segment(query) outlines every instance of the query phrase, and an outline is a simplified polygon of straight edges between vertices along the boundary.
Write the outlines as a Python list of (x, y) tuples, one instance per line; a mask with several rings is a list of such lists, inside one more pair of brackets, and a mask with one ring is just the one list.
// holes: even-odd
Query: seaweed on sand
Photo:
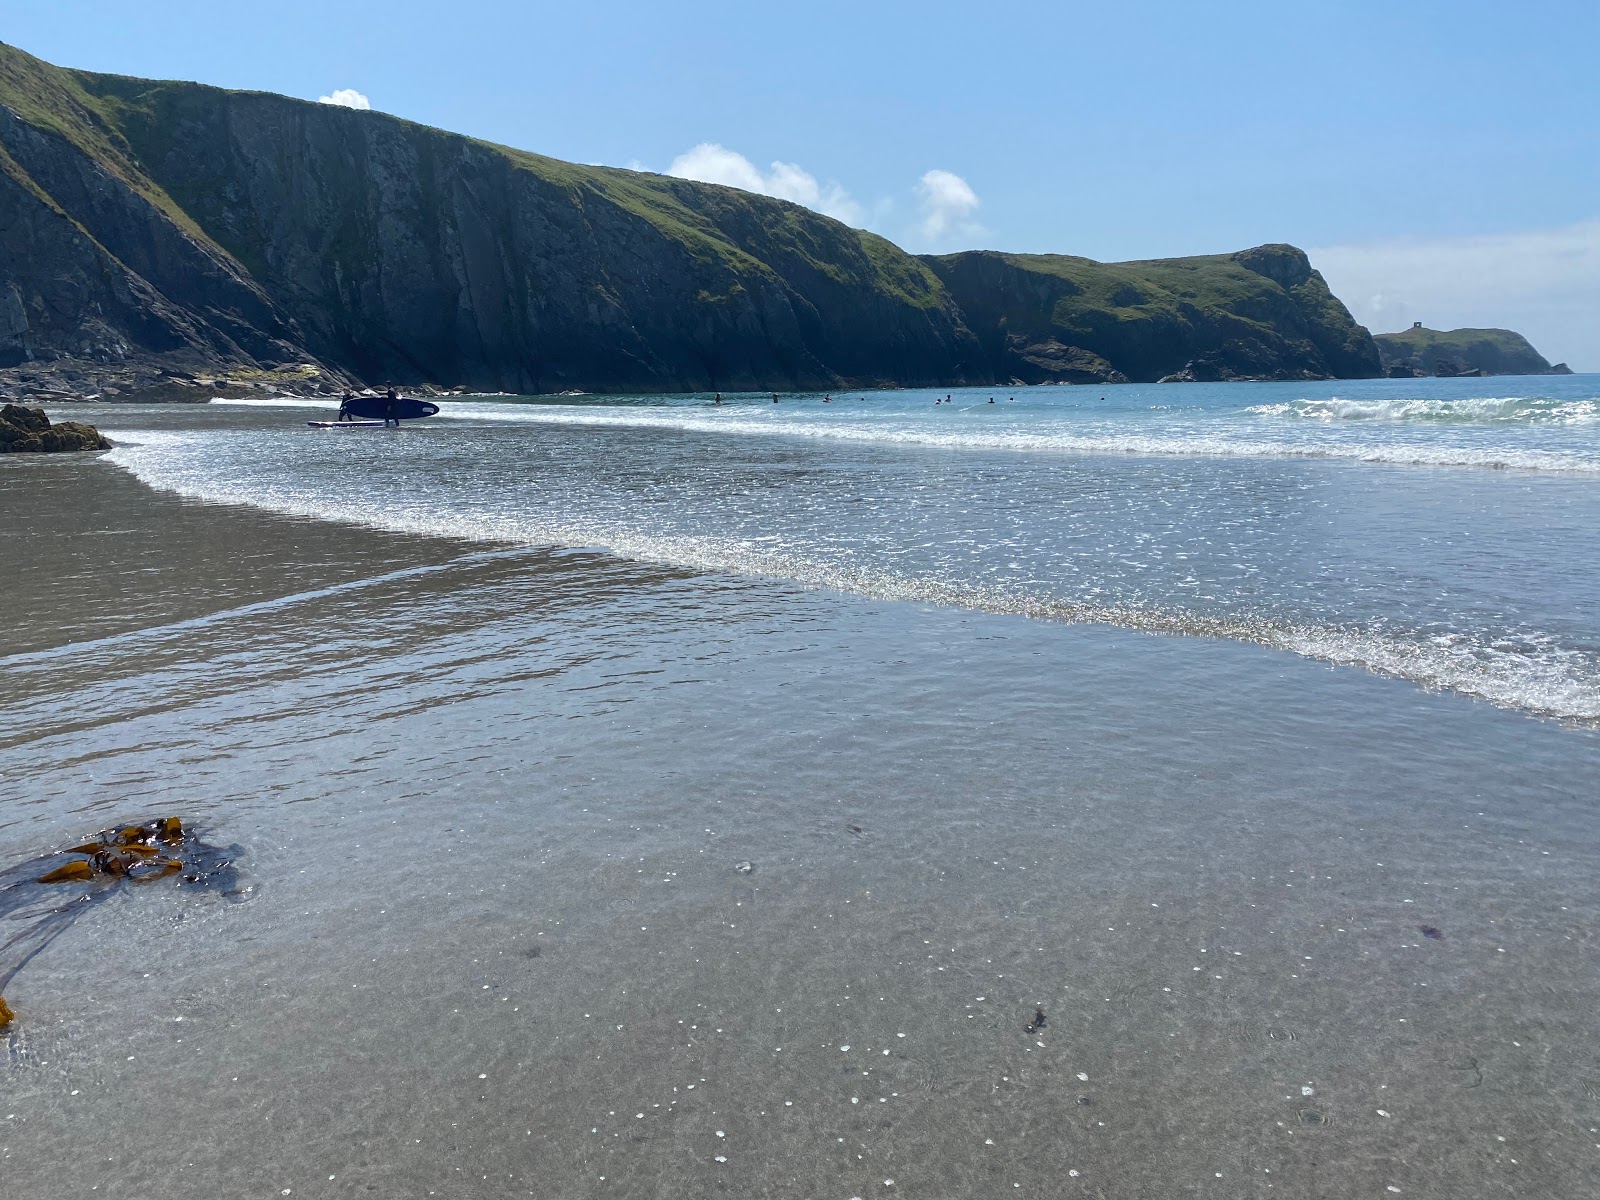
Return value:
[[(218, 893), (233, 903), (247, 899), (250, 889), (242, 885), (235, 863), (243, 850), (237, 845), (215, 846), (184, 827), (179, 817), (171, 816), (134, 824), (114, 827), (62, 852), (24, 863), (0, 873), (0, 993), (4, 992), (18, 972), (93, 907), (133, 890), (169, 878), (180, 888)], [(0, 997), (0, 1030), (15, 1019), (15, 1014)]]

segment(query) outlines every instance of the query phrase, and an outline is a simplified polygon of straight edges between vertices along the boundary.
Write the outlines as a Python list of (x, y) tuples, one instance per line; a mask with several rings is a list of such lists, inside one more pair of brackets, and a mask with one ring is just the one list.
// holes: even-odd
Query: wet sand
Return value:
[(470, 547), (176, 501), (88, 458), (0, 474), (7, 506), (49, 516), (35, 534), (9, 529), (8, 560), (33, 564), (5, 588), (14, 629), (0, 691), (0, 866), (54, 850), (115, 821), (174, 811), (245, 852), (248, 904), (151, 887), (95, 907), (18, 974), (5, 994), (18, 1012), (0, 1082), (0, 1176), (16, 1194), (753, 1197), (1589, 1196), (1600, 1160), (1595, 792), (1597, 734), (1246, 645), (864, 600), (790, 585), (641, 567), (594, 553)]

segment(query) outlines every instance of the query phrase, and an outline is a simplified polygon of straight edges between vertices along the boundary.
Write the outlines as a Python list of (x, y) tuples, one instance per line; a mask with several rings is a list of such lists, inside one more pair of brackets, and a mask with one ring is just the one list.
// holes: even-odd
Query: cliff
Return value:
[(1374, 340), (1382, 357), (1385, 372), (1396, 375), (1459, 375), (1464, 374), (1505, 375), (1570, 374), (1565, 364), (1552, 365), (1521, 335), (1509, 330), (1463, 328), (1444, 332), (1414, 326), (1402, 332), (1375, 335)]
[(984, 254), (917, 259), (884, 239), (775, 198), (661, 176), (561, 162), (369, 112), (210, 87), (64, 70), (0, 44), (0, 370), (73, 390), (75, 376), (139, 386), (200, 376), (332, 386), (348, 379), (522, 392), (752, 390), (1088, 379), (1376, 374), (1376, 350), (1296, 249), (1270, 246), (1229, 256), (1101, 266), (1082, 259)]
[(1236, 254), (1107, 264), (1070, 256), (965, 252), (927, 260), (946, 285), (978, 337), (988, 368), (997, 376), (1029, 383), (1133, 380), (1342, 377), (1369, 377), (1381, 373), (1377, 353), (1365, 329), (1356, 324), (1300, 249), (1285, 245), (1266, 245)]

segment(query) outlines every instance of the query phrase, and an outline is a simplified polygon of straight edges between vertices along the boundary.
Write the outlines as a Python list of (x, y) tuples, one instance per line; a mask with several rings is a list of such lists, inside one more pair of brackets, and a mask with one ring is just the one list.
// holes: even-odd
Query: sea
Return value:
[[(462, 396), (401, 429), (318, 429), (337, 402), (267, 396), (199, 405), (93, 407), (111, 452), (0, 462), (6, 636), (0, 662), (0, 987), (18, 1018), (0, 1039), (0, 1193), (20, 1195), (1017, 1197), (1590, 1196), (1600, 1159), (1600, 375), (1545, 377), (627, 396)], [(171, 814), (229, 852), (238, 877), (220, 891), (100, 880), (53, 891), (36, 876), (96, 831)]]

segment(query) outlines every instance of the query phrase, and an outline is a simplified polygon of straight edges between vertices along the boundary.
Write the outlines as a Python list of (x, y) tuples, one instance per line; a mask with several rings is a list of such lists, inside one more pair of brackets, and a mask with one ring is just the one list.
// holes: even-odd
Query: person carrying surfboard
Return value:
[(389, 386), (386, 393), (385, 414), (384, 424), (387, 429), (392, 421), (394, 428), (399, 428), (400, 420), (397, 414), (397, 405), (398, 397), (395, 387)]
[(356, 418), (349, 410), (349, 406), (354, 397), (350, 390), (346, 389), (342, 395), (337, 418), (338, 422), (352, 421)]

